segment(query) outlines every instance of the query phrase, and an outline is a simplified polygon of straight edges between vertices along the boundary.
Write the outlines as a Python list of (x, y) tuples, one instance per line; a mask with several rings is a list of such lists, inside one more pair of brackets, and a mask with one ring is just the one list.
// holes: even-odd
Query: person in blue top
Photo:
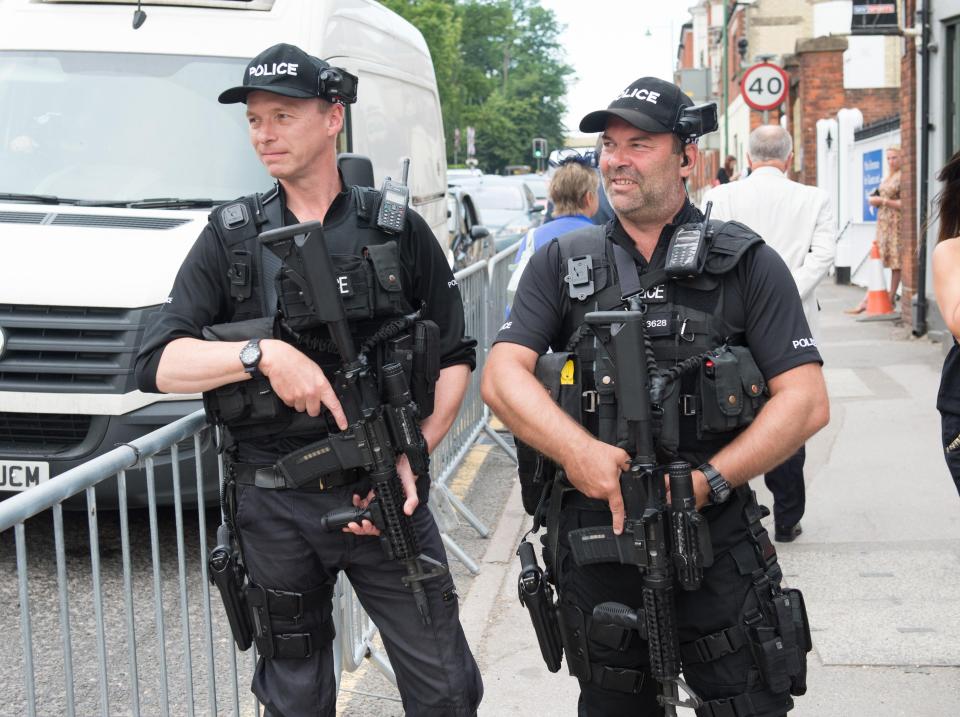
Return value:
[[(564, 234), (592, 223), (591, 217), (596, 213), (599, 207), (599, 199), (598, 195), (599, 177), (588, 161), (579, 157), (572, 157), (563, 161), (550, 180), (548, 195), (554, 208), (552, 220), (536, 228), (533, 233), (535, 251), (552, 239)], [(518, 262), (527, 244), (528, 234), (522, 241), (517, 254)]]
[(550, 181), (548, 195), (553, 208), (553, 218), (546, 223), (529, 231), (521, 241), (513, 264), (514, 268), (507, 289), (508, 296), (506, 313), (508, 317), (514, 292), (527, 263), (537, 249), (564, 234), (593, 224), (592, 217), (599, 209), (599, 177), (591, 162), (577, 155), (563, 160)]

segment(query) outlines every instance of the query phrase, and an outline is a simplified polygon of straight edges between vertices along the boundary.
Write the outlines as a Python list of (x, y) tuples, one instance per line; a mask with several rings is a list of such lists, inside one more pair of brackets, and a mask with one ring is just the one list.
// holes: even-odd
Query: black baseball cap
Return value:
[(580, 132), (604, 132), (610, 116), (616, 116), (637, 128), (656, 133), (674, 132), (682, 108), (693, 105), (693, 101), (675, 84), (653, 77), (644, 77), (635, 81), (619, 94), (610, 104), (607, 109), (592, 112), (583, 117), (579, 125)]
[(301, 98), (325, 97), (322, 91), (321, 72), (332, 67), (323, 60), (308, 54), (296, 46), (281, 43), (268, 48), (252, 59), (247, 65), (241, 86), (231, 88), (221, 93), (218, 98), (220, 103), (227, 104), (245, 102), (250, 92), (261, 90), (290, 97)]

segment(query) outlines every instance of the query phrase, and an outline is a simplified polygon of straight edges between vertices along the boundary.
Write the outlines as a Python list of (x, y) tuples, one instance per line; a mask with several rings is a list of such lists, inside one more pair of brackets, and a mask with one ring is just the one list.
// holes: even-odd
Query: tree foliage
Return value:
[(402, 15), (422, 32), (432, 55), (441, 100), (447, 144), (448, 161), (454, 161), (454, 128), (461, 130), (461, 146), (456, 158), (462, 162), (466, 155), (466, 128), (471, 125), (476, 131), (476, 156), (485, 171), (498, 172), (509, 164), (533, 164), (531, 141), (534, 137), (545, 137), (550, 148), (561, 147), (565, 129), (562, 124), (566, 79), (573, 71), (566, 63), (558, 37), (562, 29), (551, 11), (540, 7), (536, 0), (382, 0), (383, 4)]

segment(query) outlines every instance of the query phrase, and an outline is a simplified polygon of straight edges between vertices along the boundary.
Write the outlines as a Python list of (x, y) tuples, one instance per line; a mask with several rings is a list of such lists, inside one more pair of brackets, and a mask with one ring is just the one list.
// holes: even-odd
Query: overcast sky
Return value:
[(540, 5), (553, 11), (560, 24), (566, 26), (561, 38), (566, 50), (567, 61), (574, 69), (576, 77), (567, 92), (568, 110), (564, 120), (568, 130), (576, 133), (580, 118), (591, 111), (606, 107), (620, 91), (641, 76), (655, 76), (672, 81), (678, 40), (682, 24), (690, 19), (688, 9), (693, 3), (686, 0), (540, 0)]

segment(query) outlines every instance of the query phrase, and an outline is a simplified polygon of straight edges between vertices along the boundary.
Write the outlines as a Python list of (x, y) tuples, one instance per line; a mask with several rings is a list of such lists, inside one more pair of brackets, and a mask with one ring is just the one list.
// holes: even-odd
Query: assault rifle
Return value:
[(284, 456), (275, 466), (289, 482), (298, 485), (332, 472), (358, 468), (369, 477), (376, 496), (367, 509), (352, 508), (328, 513), (322, 520), (322, 529), (336, 531), (351, 522), (369, 519), (380, 529), (382, 546), (387, 557), (402, 562), (406, 572), (401, 581), (410, 587), (423, 623), (432, 622), (422, 582), (447, 574), (448, 567), (421, 553), (410, 519), (403, 512), (404, 497), (396, 466), (397, 455), (405, 454), (415, 475), (427, 476), (429, 465), (427, 446), (419, 428), (417, 407), (412, 399), (402, 365), (388, 362), (376, 377), (353, 341), (320, 222), (313, 221), (264, 232), (258, 239), (282, 260), (284, 276), (297, 286), (306, 309), (328, 330), (343, 362), (331, 381), (348, 420), (349, 428)]
[[(616, 444), (618, 423), (627, 425), (625, 448), (631, 456), (629, 470), (621, 474), (620, 483), (626, 514), (623, 533), (615, 535), (612, 526), (572, 530), (569, 537), (573, 557), (579, 565), (612, 562), (637, 566), (643, 576), (642, 605), (636, 609), (617, 603), (603, 603), (594, 607), (593, 621), (635, 630), (648, 642), (651, 674), (662, 684), (658, 699), (669, 717), (676, 715), (676, 706), (699, 708), (701, 701), (680, 678), (680, 656), (674, 595), (674, 580), (687, 590), (698, 589), (704, 568), (712, 564), (712, 547), (706, 521), (696, 509), (689, 463), (676, 461), (665, 468), (657, 465), (652, 429), (653, 415), (651, 389), (660, 389), (662, 381), (651, 352), (647, 351), (644, 329), (644, 312), (634, 310), (587, 313), (585, 319), (595, 335), (596, 357), (593, 373), (600, 398), (599, 439)], [(665, 473), (670, 475), (671, 506), (666, 503)], [(616, 401), (605, 401), (603, 394), (615, 393)], [(679, 689), (685, 692), (686, 699), (680, 700)]]

